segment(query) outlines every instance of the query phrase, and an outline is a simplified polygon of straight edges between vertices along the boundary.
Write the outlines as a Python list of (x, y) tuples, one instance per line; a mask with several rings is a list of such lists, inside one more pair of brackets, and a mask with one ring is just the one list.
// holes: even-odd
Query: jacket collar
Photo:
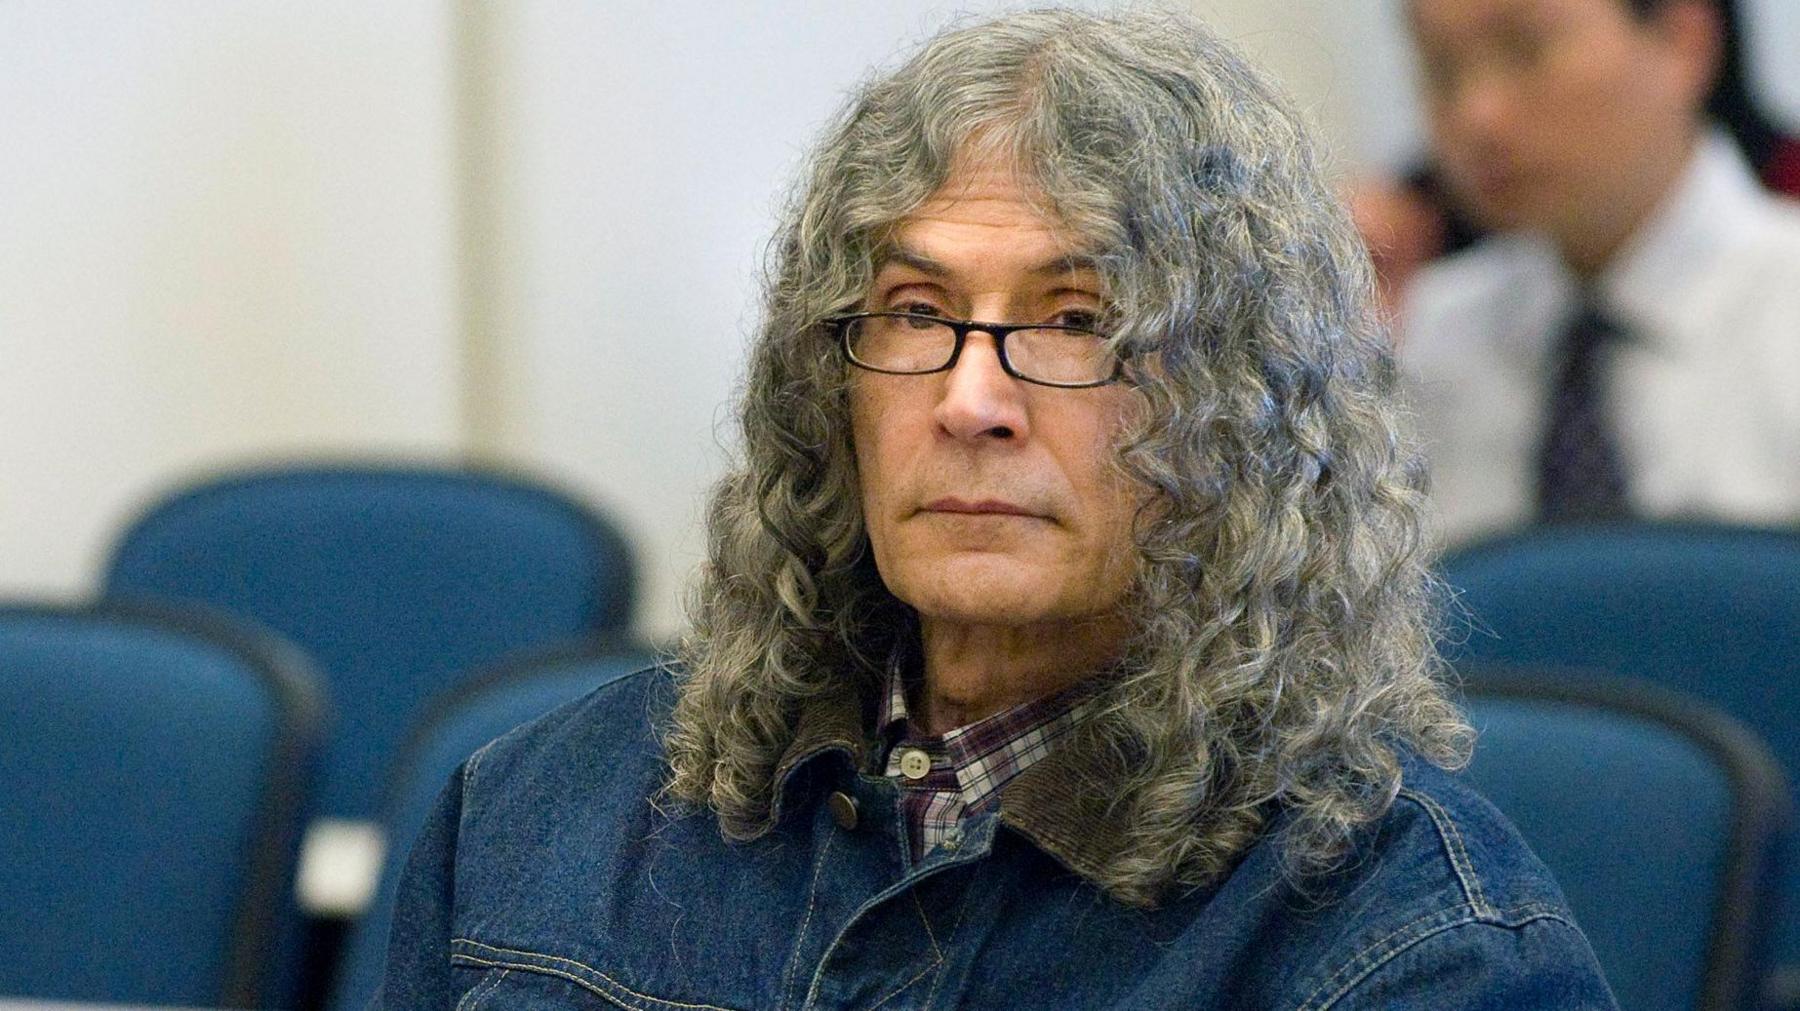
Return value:
[[(1097, 880), (1110, 859), (1122, 847), (1126, 837), (1111, 806), (1111, 798), (1095, 786), (1113, 777), (1105, 765), (1106, 749), (1082, 728), (1063, 736), (1056, 749), (1012, 779), (1000, 792), (999, 820), (1069, 869), (1089, 881)], [(873, 709), (851, 686), (845, 684), (803, 703), (798, 715), (794, 737), (777, 764), (774, 779), (773, 812), (778, 819), (790, 803), (800, 802), (802, 792), (793, 788), (797, 773), (824, 755), (838, 753), (856, 769), (865, 768), (875, 745), (869, 738)]]
[(852, 685), (836, 685), (802, 704), (796, 722), (794, 735), (777, 763), (773, 779), (772, 814), (775, 819), (780, 819), (797, 791), (794, 786), (797, 772), (814, 760), (830, 753), (839, 753), (855, 768), (861, 768), (869, 746), (864, 736), (864, 704)]

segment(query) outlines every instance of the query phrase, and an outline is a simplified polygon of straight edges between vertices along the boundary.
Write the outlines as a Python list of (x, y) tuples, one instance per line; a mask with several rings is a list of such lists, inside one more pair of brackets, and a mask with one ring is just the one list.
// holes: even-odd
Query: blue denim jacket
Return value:
[(1343, 870), (1297, 891), (1283, 876), (1274, 843), (1256, 843), (1224, 882), (1142, 910), (1112, 901), (1086, 878), (1115, 835), (1102, 802), (1072, 789), (1067, 753), (1057, 751), (1006, 786), (998, 811), (971, 819), (960, 842), (910, 867), (893, 783), (860, 770), (862, 708), (854, 698), (826, 699), (802, 713), (797, 738), (778, 768), (778, 827), (756, 842), (726, 842), (709, 813), (662, 811), (652, 800), (666, 773), (655, 726), (674, 698), (667, 671), (633, 674), (482, 749), (462, 767), (417, 844), (402, 880), (385, 981), (374, 1007), (575, 1009), (986, 1008), (1578, 1009), (1616, 1006), (1552, 879), (1500, 814), (1466, 788), (1423, 763), (1408, 762), (1402, 795)]

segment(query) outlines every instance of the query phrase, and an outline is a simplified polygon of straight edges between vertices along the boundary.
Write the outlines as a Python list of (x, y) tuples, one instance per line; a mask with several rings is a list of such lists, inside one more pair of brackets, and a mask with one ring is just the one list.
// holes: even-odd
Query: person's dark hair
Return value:
[[(1714, 85), (1705, 105), (1706, 113), (1725, 128), (1735, 139), (1752, 165), (1762, 166), (1781, 142), (1782, 134), (1765, 114), (1752, 91), (1742, 5), (1738, 0), (1709, 0), (1719, 19), (1721, 44), (1720, 60)], [(1675, 0), (1624, 0), (1628, 9), (1640, 20), (1648, 19)]]
[(1743, 29), (1744, 13), (1738, 0), (1715, 0), (1721, 27), (1720, 61), (1713, 89), (1706, 104), (1706, 112), (1730, 132), (1752, 165), (1761, 168), (1767, 165), (1784, 138), (1783, 134), (1766, 115), (1754, 92), (1748, 58), (1748, 39)]

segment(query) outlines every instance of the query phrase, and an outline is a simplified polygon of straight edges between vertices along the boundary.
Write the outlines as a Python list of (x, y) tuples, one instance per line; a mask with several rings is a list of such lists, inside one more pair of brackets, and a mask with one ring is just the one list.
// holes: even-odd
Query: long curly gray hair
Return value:
[(848, 369), (821, 320), (863, 299), (878, 251), (895, 226), (943, 185), (954, 159), (973, 142), (1004, 147), (1054, 219), (1099, 251), (1114, 337), (1148, 409), (1117, 445), (1117, 466), (1153, 493), (1133, 533), (1140, 563), (1127, 601), (1133, 632), (1122, 667), (1080, 733), (1115, 761), (1089, 788), (1110, 797), (1130, 836), (1097, 884), (1125, 903), (1152, 904), (1169, 888), (1218, 879), (1283, 810), (1282, 851), (1297, 876), (1327, 868), (1344, 855), (1355, 833), (1387, 810), (1400, 786), (1399, 747), (1446, 766), (1465, 758), (1471, 732), (1437, 684), (1429, 577), (1422, 558), (1420, 469), (1400, 425), (1391, 348), (1371, 305), (1369, 264), (1297, 118), (1275, 91), (1211, 33), (1182, 15), (1040, 11), (1002, 17), (940, 34), (897, 70), (862, 87), (817, 148), (769, 254), (763, 315), (741, 401), (742, 461), (715, 489), (709, 512), (709, 560), (692, 593), (679, 698), (666, 737), (672, 796), (712, 808), (728, 836), (753, 838), (772, 827), (772, 776), (805, 701), (849, 683), (874, 692), (892, 655), (917, 636), (917, 617), (883, 586), (863, 527), (849, 412)]

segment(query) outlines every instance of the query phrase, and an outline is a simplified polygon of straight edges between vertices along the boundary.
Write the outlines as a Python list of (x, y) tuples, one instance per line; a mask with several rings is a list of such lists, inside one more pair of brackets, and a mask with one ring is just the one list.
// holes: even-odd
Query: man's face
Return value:
[(1623, 0), (1411, 0), (1410, 21), (1419, 50), (1428, 113), (1437, 155), (1455, 191), (1478, 220), (1493, 228), (1543, 230), (1560, 239), (1579, 234), (1610, 206), (1636, 201), (1673, 157), (1683, 154), (1704, 82), (1686, 28), (1691, 11), (1658, 13), (1643, 21), (1633, 15)]
[[(1113, 466), (1115, 439), (1139, 401), (1123, 384), (1077, 389), (1048, 388), (1016, 380), (1002, 371), (991, 334), (972, 332), (953, 370), (925, 375), (889, 375), (856, 370), (852, 389), (853, 431), (866, 524), (880, 573), (889, 590), (931, 622), (1013, 626), (1114, 615), (1135, 569), (1130, 523), (1142, 493)], [(1099, 275), (1069, 262), (1080, 253), (1030, 206), (1007, 165), (979, 164), (956, 171), (938, 194), (896, 228), (893, 254), (880, 263), (863, 309), (912, 311), (995, 323), (1067, 321), (1096, 316), (1103, 304)]]

